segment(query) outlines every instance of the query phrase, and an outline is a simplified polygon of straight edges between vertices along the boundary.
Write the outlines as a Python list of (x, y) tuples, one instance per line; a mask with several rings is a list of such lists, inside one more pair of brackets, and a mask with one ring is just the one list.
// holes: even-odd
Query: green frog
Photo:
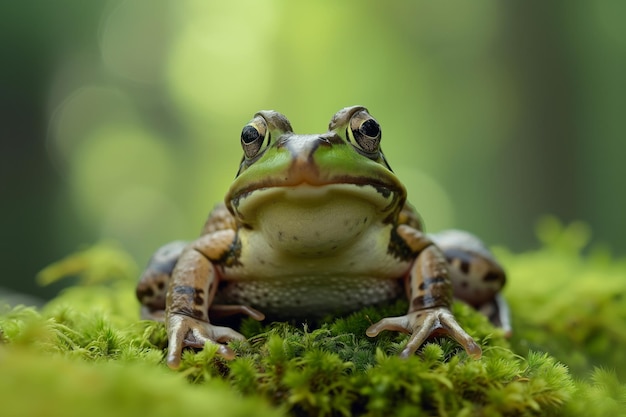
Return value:
[(481, 358), (481, 348), (456, 321), (450, 309), (454, 297), (466, 301), (489, 316), (494, 323), (508, 330), (507, 307), (499, 293), (506, 279), (503, 269), (479, 240), (464, 231), (450, 231), (435, 235), (425, 235), (419, 215), (406, 202), (406, 189), (391, 169), (381, 149), (382, 128), (364, 106), (352, 106), (339, 111), (331, 118), (327, 133), (307, 135), (295, 134), (286, 116), (275, 111), (259, 111), (243, 129), (240, 139), (244, 154), (235, 179), (226, 194), (225, 201), (211, 211), (199, 238), (190, 242), (177, 241), (164, 246), (154, 254), (137, 287), (137, 296), (142, 305), (142, 318), (165, 321), (168, 339), (167, 364), (174, 369), (179, 366), (183, 347), (201, 348), (207, 343), (218, 344), (218, 354), (229, 360), (236, 355), (227, 342), (245, 338), (234, 329), (213, 324), (216, 317), (233, 314), (244, 314), (257, 320), (317, 317), (330, 313), (343, 314), (368, 306), (392, 301), (405, 294), (409, 301), (408, 312), (402, 316), (384, 318), (368, 327), (366, 334), (372, 338), (386, 330), (411, 334), (400, 356), (409, 357), (432, 335), (448, 335), (458, 342), (471, 358)]

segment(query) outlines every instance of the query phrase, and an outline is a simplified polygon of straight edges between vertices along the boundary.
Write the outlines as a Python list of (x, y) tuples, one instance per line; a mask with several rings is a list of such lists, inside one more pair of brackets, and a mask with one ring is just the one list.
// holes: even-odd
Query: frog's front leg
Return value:
[[(223, 261), (235, 239), (235, 230), (223, 230), (205, 235), (188, 245), (182, 253), (174, 269), (167, 295), (166, 324), (169, 343), (168, 346), (167, 363), (171, 368), (176, 368), (180, 365), (181, 354), (184, 347), (202, 348), (207, 343), (219, 344), (218, 353), (226, 359), (234, 358), (234, 353), (228, 346), (221, 344), (233, 340), (244, 340), (243, 335), (228, 327), (215, 326), (209, 322), (209, 310), (218, 287), (220, 272), (219, 262)], [(259, 321), (264, 318), (263, 314), (255, 310), (248, 308), (248, 314)]]
[(452, 299), (452, 288), (446, 261), (440, 250), (421, 232), (407, 225), (398, 225), (397, 232), (416, 257), (407, 277), (407, 292), (410, 302), (408, 313), (403, 316), (382, 319), (368, 328), (366, 334), (372, 338), (384, 330), (399, 331), (412, 334), (409, 341), (401, 353), (401, 357), (407, 357), (413, 354), (429, 337), (442, 334), (449, 335), (462, 345), (470, 356), (477, 359), (481, 357), (482, 353), (481, 349), (472, 338), (462, 328), (457, 322), (450, 310)]

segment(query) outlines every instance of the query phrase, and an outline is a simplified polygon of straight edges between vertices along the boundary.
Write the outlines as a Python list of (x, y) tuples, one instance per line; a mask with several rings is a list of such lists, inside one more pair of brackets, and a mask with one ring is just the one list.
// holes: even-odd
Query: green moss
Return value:
[[(426, 344), (415, 357), (403, 361), (396, 356), (406, 341), (406, 335), (388, 332), (372, 339), (363, 334), (368, 325), (386, 315), (399, 315), (407, 308), (404, 302), (378, 308), (369, 308), (343, 318), (329, 318), (318, 323), (260, 323), (247, 319), (239, 327), (249, 340), (232, 344), (239, 357), (229, 362), (219, 358), (211, 345), (198, 352), (185, 351), (180, 372), (172, 372), (162, 363), (167, 342), (163, 324), (139, 320), (134, 293), (135, 267), (123, 252), (107, 243), (73, 255), (44, 271), (47, 281), (75, 272), (87, 278), (82, 285), (70, 288), (41, 310), (23, 307), (7, 309), (0, 315), (0, 415), (173, 415), (287, 415), (305, 416), (398, 415), (521, 416), (550, 415), (581, 416), (626, 415), (625, 361), (624, 357), (626, 305), (623, 300), (626, 263), (598, 250), (580, 256), (587, 230), (580, 223), (564, 227), (547, 218), (538, 232), (545, 246), (539, 251), (516, 255), (498, 249), (510, 277), (506, 295), (512, 307), (515, 335), (509, 342), (479, 314), (459, 302), (452, 307), (459, 320), (484, 348), (482, 360), (472, 360), (451, 339), (437, 338)], [(106, 276), (117, 278), (107, 283)]]
[(565, 228), (554, 218), (546, 218), (540, 225), (538, 233), (545, 246), (543, 250), (518, 255), (514, 255), (502, 250), (497, 254), (503, 260), (510, 272), (511, 278), (505, 292), (513, 311), (514, 328), (517, 329), (511, 342), (514, 350), (523, 354), (529, 350), (540, 350), (549, 352), (569, 367), (575, 376), (585, 377), (596, 367), (605, 367), (615, 370), (622, 381), (626, 380), (626, 259), (614, 260), (606, 249), (592, 247), (586, 256), (579, 255), (589, 237), (589, 230), (584, 224), (574, 223)]

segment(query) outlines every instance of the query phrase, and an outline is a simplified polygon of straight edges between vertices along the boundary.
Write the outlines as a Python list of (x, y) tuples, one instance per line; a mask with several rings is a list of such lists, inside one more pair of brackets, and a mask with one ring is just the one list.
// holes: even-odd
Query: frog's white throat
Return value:
[(236, 211), (251, 233), (258, 233), (261, 240), (273, 250), (300, 256), (319, 256), (326, 253), (336, 253), (351, 246), (366, 236), (370, 230), (383, 222), (395, 208), (397, 197), (393, 192), (384, 192), (371, 185), (341, 184), (332, 184), (317, 186), (303, 184), (291, 187), (274, 187), (255, 190), (239, 199)]

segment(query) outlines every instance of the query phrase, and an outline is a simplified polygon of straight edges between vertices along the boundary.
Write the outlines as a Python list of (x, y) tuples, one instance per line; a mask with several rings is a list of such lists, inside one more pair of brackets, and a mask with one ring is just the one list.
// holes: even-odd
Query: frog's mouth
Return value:
[(251, 226), (262, 221), (261, 217), (271, 212), (276, 215), (276, 219), (283, 218), (301, 219), (303, 223), (309, 222), (313, 223), (323, 221), (332, 217), (349, 215), (355, 217), (359, 214), (371, 212), (367, 217), (372, 220), (376, 218), (384, 222), (391, 221), (404, 202), (405, 194), (403, 189), (395, 189), (388, 184), (378, 183), (374, 181), (344, 176), (346, 177), (335, 178), (335, 182), (313, 184), (308, 182), (295, 183), (291, 181), (284, 181), (273, 183), (269, 181), (256, 184), (235, 194), (227, 203), (230, 210), (243, 224)]

